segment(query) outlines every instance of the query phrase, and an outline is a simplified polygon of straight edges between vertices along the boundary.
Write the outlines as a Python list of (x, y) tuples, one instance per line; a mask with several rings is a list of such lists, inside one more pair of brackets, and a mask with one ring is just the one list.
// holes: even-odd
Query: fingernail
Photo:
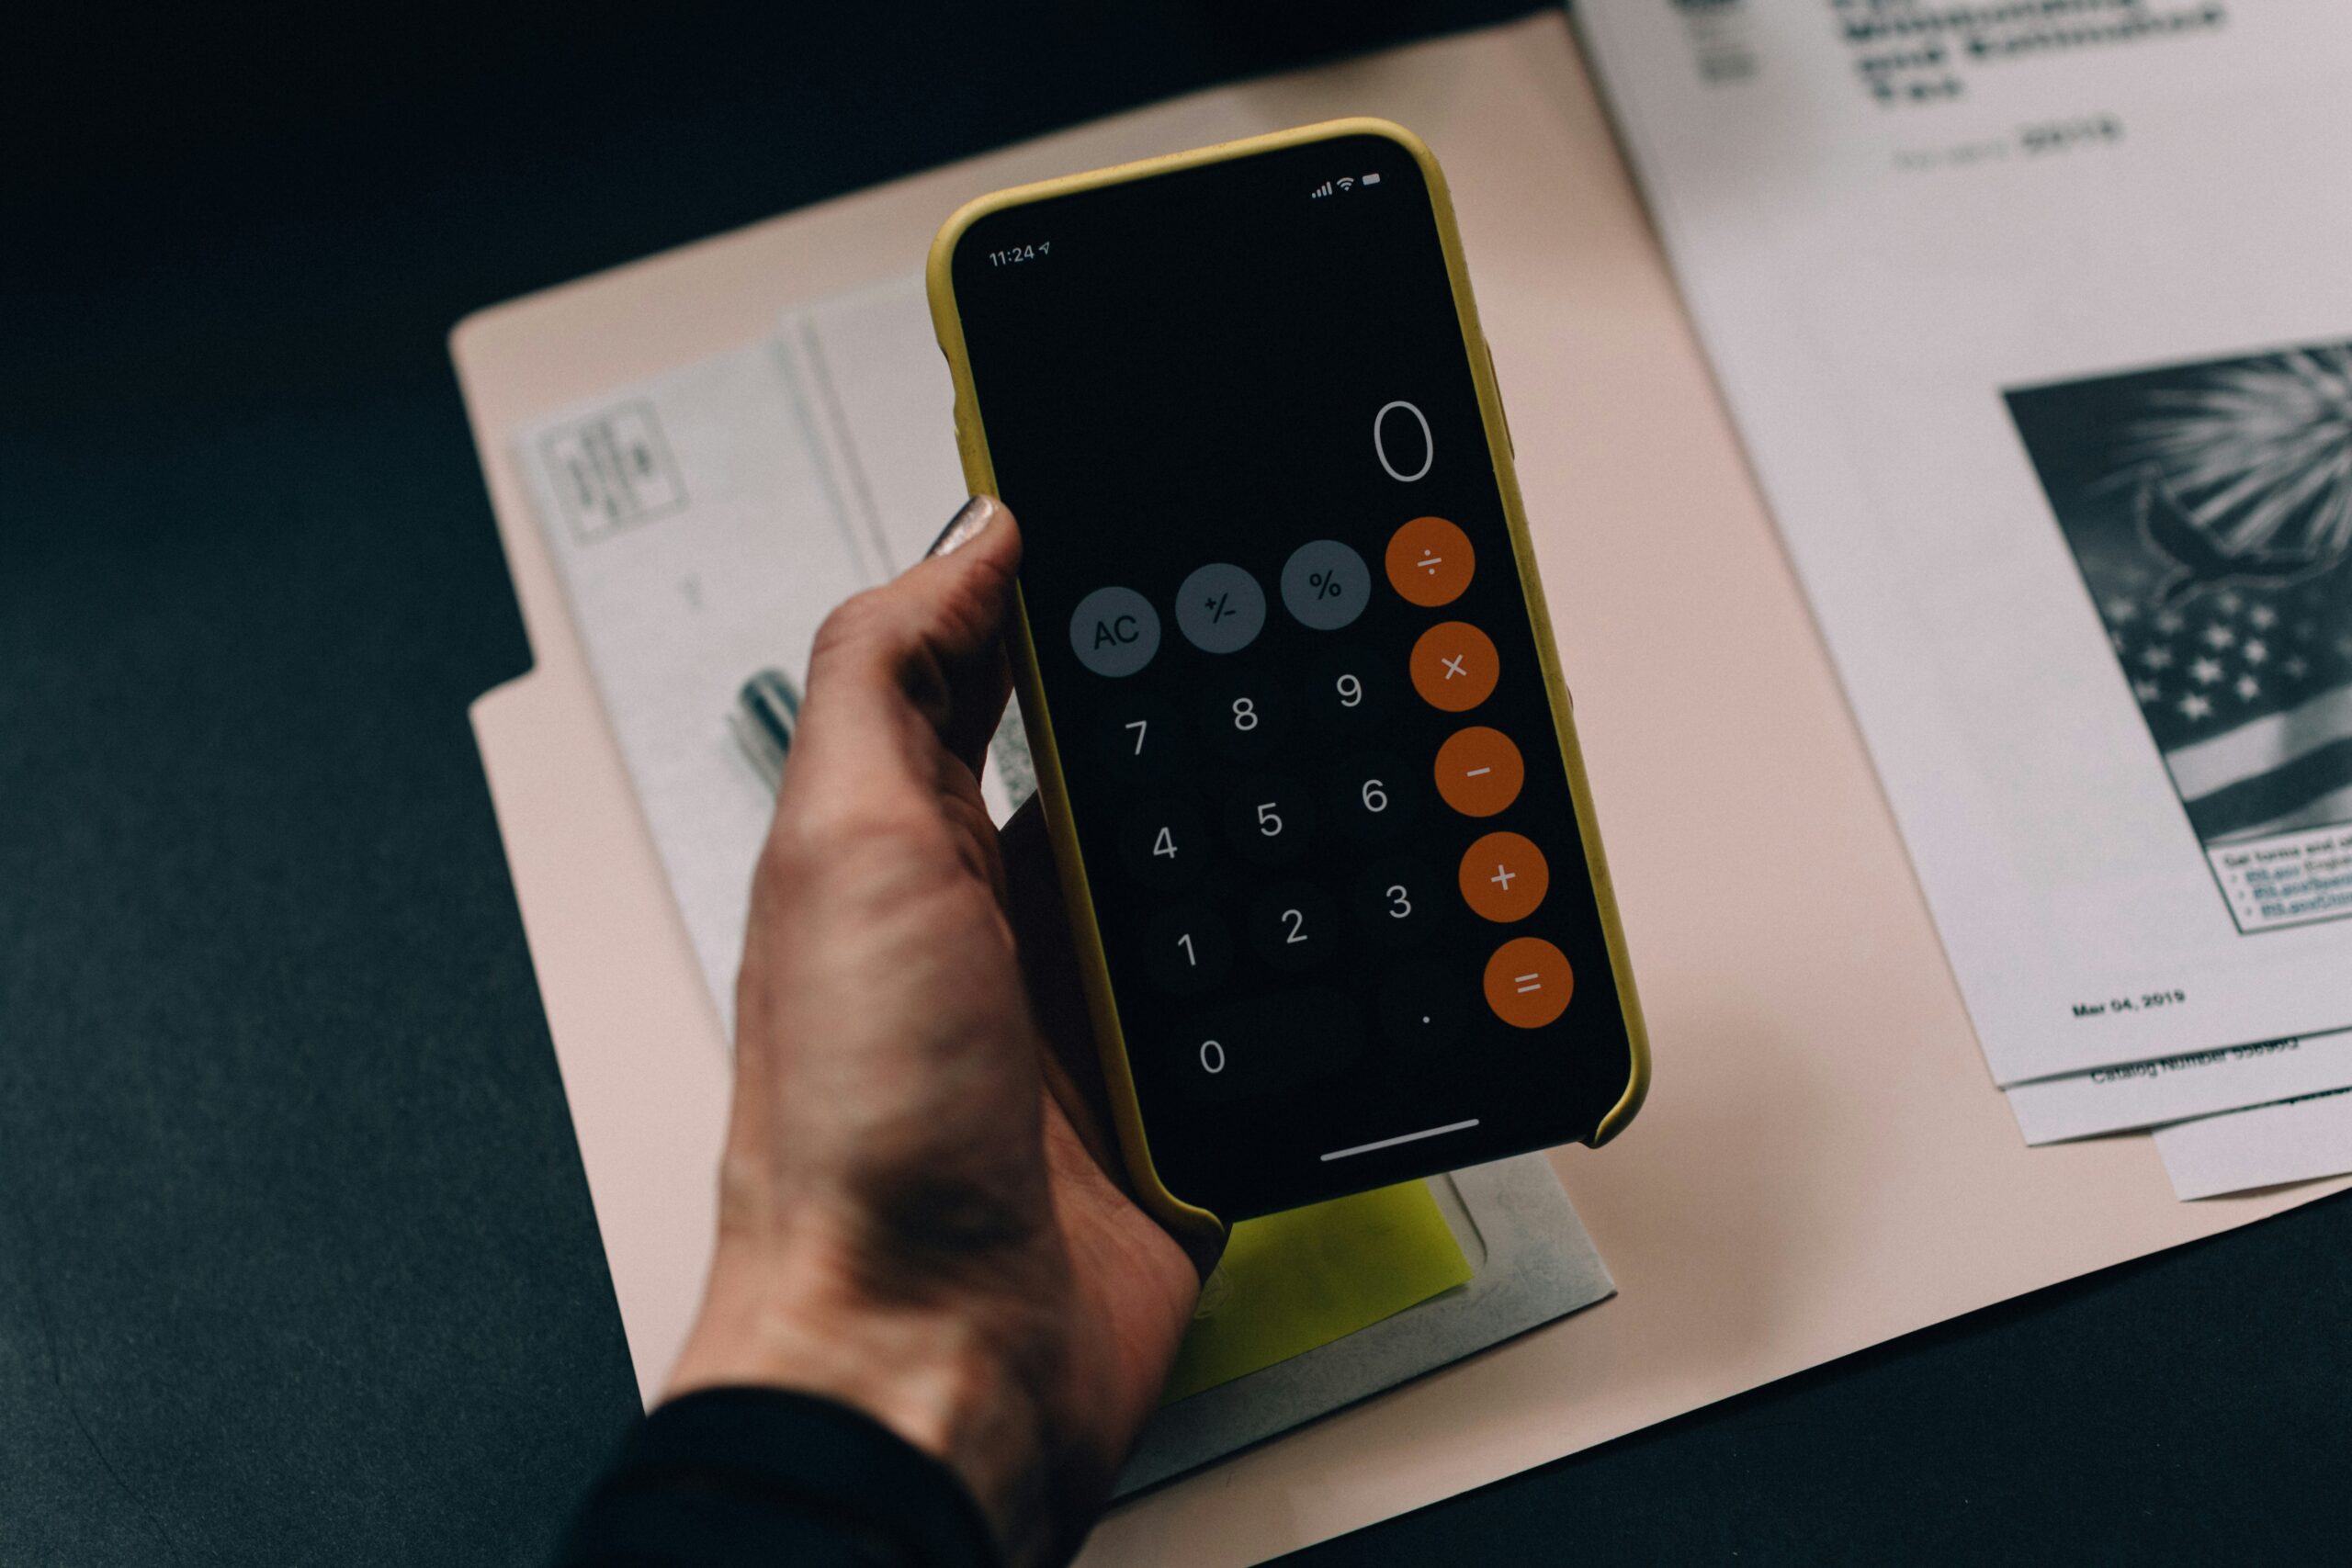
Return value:
[(985, 495), (975, 494), (954, 515), (926, 554), (926, 558), (948, 555), (970, 541), (994, 521), (1001, 509), (995, 498)]

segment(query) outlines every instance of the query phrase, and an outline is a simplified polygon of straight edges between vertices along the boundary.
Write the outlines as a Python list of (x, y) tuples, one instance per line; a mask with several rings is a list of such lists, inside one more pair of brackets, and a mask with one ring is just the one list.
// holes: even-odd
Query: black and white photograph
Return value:
[(2352, 344), (2331, 344), (2011, 391), (2007, 400), (2128, 686), (2199, 841), (2209, 847), (2241, 845), (2352, 823)]

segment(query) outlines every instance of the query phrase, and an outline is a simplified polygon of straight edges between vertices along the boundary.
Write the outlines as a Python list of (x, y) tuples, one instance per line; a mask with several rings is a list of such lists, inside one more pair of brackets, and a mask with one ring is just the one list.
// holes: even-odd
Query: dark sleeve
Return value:
[(588, 1496), (557, 1560), (560, 1568), (729, 1568), (789, 1564), (797, 1568), (996, 1568), (1000, 1559), (987, 1523), (967, 1489), (950, 1470), (860, 1411), (812, 1395), (760, 1388), (726, 1388), (693, 1393), (662, 1405), (641, 1423)]

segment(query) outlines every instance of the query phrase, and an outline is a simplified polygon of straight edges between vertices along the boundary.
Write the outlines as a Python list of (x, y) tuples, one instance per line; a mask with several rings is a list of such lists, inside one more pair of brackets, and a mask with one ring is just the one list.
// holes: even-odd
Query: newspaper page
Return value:
[[(1575, 9), (1686, 297), (1856, 712), (1999, 1084), (2324, 1036), (2352, 1022), (2352, 5), (2311, 0), (1589, 0)], [(2234, 1105), (2308, 1092), (2320, 1050), (2249, 1051), (2200, 1076), (2235, 1082)], [(2064, 1116), (2070, 1131), (2130, 1111)]]

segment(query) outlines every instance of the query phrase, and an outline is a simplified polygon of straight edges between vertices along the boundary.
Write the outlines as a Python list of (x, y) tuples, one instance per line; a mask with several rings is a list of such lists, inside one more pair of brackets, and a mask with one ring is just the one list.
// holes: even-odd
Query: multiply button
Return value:
[(1484, 975), (1484, 990), (1490, 1009), (1504, 1022), (1519, 1029), (1540, 1029), (1556, 1021), (1566, 1010), (1573, 994), (1574, 975), (1566, 957), (1555, 944), (1538, 938), (1521, 937), (1504, 943), (1488, 960)]
[(1428, 628), (1416, 642), (1409, 659), (1410, 676), (1417, 692), (1432, 705), (1447, 712), (1463, 712), (1476, 707), (1493, 692), (1498, 674), (1498, 655), (1489, 637), (1467, 622), (1448, 621)]
[(1254, 640), (1264, 625), (1265, 598), (1257, 580), (1242, 568), (1227, 563), (1214, 563), (1197, 569), (1186, 578), (1177, 595), (1177, 619), (1187, 639), (1205, 652), (1223, 655), (1237, 652)]
[(1453, 523), (1441, 517), (1424, 516), (1407, 523), (1391, 537), (1385, 555), (1385, 568), (1394, 589), (1409, 603), (1430, 609), (1453, 603), (1468, 587), (1474, 574), (1475, 555), (1468, 536)]
[(1137, 673), (1152, 660), (1160, 641), (1160, 622), (1156, 611), (1141, 594), (1123, 587), (1106, 587), (1091, 592), (1079, 604), (1069, 623), (1072, 650), (1087, 669), (1104, 677), (1120, 678)]
[(1447, 804), (1459, 813), (1475, 818), (1492, 817), (1510, 807), (1521, 792), (1524, 774), (1522, 759), (1515, 744), (1500, 731), (1487, 727), (1471, 727), (1456, 732), (1441, 746), (1433, 769), (1437, 790)]
[(1461, 893), (1475, 912), (1488, 920), (1504, 924), (1524, 919), (1539, 907), (1548, 890), (1548, 865), (1539, 848), (1521, 834), (1497, 831), (1481, 837), (1464, 852), (1457, 877)]

